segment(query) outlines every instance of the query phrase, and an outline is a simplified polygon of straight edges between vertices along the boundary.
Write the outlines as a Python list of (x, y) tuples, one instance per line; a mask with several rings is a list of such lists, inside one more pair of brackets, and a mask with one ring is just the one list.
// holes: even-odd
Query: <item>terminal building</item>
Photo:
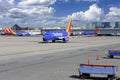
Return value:
[(97, 22), (93, 25), (95, 25), (95, 28), (111, 28), (112, 27), (110, 22)]
[(110, 22), (102, 22), (101, 25), (103, 28), (111, 28), (112, 26), (111, 27)]
[(120, 22), (115, 22), (115, 28), (120, 28)]
[[(74, 35), (79, 35), (77, 36), (81, 35), (82, 32), (94, 32), (98, 27), (100, 30), (101, 31), (97, 34), (102, 35), (120, 35), (120, 22), (115, 22), (113, 27), (112, 25), (111, 27), (111, 23), (109, 22), (96, 22), (92, 23), (91, 27), (90, 25), (82, 26), (78, 25), (80, 26), (74, 26), (74, 24), (71, 30), (71, 33)], [(65, 30), (67, 28), (65, 27), (42, 27), (37, 29), (39, 30), (34, 29), (36, 28), (30, 27), (20, 27), (20, 26), (16, 24), (10, 28), (14, 29), (12, 30), (18, 31), (22, 30), (25, 31), (23, 30), (31, 32), (32, 31), (33, 32), (37, 32), (38, 34), (38, 32), (42, 35), (43, 34), (47, 31)], [(85, 27), (87, 28), (84, 28)]]

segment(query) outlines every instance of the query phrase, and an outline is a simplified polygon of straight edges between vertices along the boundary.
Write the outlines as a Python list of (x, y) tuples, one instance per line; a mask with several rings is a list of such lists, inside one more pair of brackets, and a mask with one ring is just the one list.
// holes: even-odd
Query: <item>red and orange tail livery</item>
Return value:
[(70, 21), (66, 29), (66, 32), (68, 32), (68, 38), (70, 36), (71, 32), (72, 22), (72, 18), (70, 18)]
[(11, 35), (16, 35), (16, 33), (10, 28), (4, 28), (4, 33)]

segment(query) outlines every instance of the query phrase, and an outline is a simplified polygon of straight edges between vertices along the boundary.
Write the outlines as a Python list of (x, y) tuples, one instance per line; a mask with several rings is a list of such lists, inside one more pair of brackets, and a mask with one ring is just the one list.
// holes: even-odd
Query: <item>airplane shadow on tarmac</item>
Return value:
[(68, 42), (58, 41), (52, 42), (48, 41), (50, 42), (38, 42), (41, 43), (45, 44), (48, 43), (66, 43)]

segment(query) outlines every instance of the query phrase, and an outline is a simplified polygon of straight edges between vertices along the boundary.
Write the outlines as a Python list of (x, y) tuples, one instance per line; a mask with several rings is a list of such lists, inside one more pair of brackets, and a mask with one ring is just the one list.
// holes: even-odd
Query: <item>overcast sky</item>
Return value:
[(120, 0), (0, 0), (0, 26), (10, 26), (16, 24), (20, 24), (40, 27), (41, 26), (66, 26), (68, 21), (69, 21), (70, 16), (73, 20), (74, 24), (78, 24), (82, 22), (86, 22), (107, 21), (115, 22), (116, 21), (120, 21)]

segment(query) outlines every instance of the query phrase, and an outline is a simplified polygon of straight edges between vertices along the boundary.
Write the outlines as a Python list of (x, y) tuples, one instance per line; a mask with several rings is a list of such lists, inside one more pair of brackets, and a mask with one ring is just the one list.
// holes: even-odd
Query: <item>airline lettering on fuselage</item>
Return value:
[(53, 33), (53, 36), (63, 36), (63, 34), (61, 33)]

